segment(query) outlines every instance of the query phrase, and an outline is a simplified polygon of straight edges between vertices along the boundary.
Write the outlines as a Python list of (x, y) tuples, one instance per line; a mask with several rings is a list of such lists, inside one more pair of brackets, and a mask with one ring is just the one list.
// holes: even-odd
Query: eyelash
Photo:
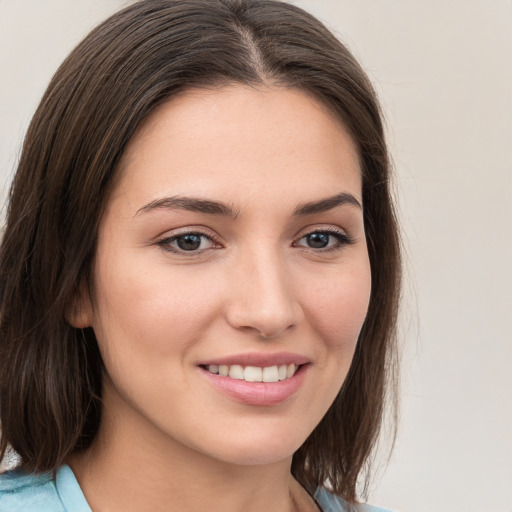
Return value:
[[(193, 256), (204, 252), (213, 248), (217, 248), (221, 245), (214, 236), (200, 231), (188, 231), (182, 233), (161, 239), (155, 244), (167, 251), (186, 256), (189, 255)], [(302, 235), (297, 241), (293, 243), (293, 247), (301, 247), (306, 250), (312, 251), (316, 253), (324, 253), (339, 250), (348, 245), (352, 245), (354, 241), (350, 236), (343, 232), (333, 228), (322, 228), (313, 230)], [(170, 244), (188, 236), (194, 236), (203, 240), (207, 240), (218, 247), (210, 247), (205, 249), (193, 250), (188, 251), (184, 249), (174, 247)], [(336, 238), (336, 243), (332, 246), (328, 246), (324, 248), (315, 248), (298, 245), (298, 242), (313, 234), (325, 235)]]

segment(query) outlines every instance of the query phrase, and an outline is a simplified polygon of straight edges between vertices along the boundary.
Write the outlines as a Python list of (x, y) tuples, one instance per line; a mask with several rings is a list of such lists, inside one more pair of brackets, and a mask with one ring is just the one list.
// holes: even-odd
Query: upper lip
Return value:
[(201, 362), (199, 366), (218, 365), (224, 365), (228, 366), (235, 365), (248, 366), (265, 367), (294, 364), (298, 366), (310, 362), (308, 357), (298, 354), (287, 352), (280, 352), (278, 353), (244, 353), (225, 356)]

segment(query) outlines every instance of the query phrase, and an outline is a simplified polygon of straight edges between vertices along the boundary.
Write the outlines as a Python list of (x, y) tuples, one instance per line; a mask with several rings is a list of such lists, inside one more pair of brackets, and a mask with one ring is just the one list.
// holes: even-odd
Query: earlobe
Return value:
[(87, 293), (77, 293), (66, 310), (65, 316), (68, 323), (73, 327), (80, 329), (92, 326), (93, 320), (92, 307), (91, 302)]

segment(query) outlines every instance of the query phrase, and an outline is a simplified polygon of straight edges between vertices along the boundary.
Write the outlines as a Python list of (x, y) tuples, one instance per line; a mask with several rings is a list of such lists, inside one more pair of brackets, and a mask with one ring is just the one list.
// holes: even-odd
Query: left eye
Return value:
[(316, 231), (306, 235), (299, 239), (295, 245), (307, 247), (313, 249), (326, 249), (339, 247), (350, 243), (350, 240), (348, 236), (342, 233), (326, 231)]
[(160, 241), (159, 245), (169, 250), (177, 252), (198, 252), (202, 250), (208, 249), (214, 246), (214, 243), (212, 239), (203, 233), (186, 233), (178, 235)]

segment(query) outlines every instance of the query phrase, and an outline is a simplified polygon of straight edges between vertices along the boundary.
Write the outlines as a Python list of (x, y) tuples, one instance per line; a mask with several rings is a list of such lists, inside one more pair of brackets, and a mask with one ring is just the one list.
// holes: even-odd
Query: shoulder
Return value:
[(0, 512), (65, 512), (63, 508), (55, 488), (54, 479), (51, 473), (46, 473), (37, 475), (15, 470), (0, 474)]
[(365, 504), (359, 504), (351, 505), (341, 498), (322, 487), (318, 487), (314, 495), (315, 499), (320, 506), (323, 512), (391, 512), (389, 510)]

